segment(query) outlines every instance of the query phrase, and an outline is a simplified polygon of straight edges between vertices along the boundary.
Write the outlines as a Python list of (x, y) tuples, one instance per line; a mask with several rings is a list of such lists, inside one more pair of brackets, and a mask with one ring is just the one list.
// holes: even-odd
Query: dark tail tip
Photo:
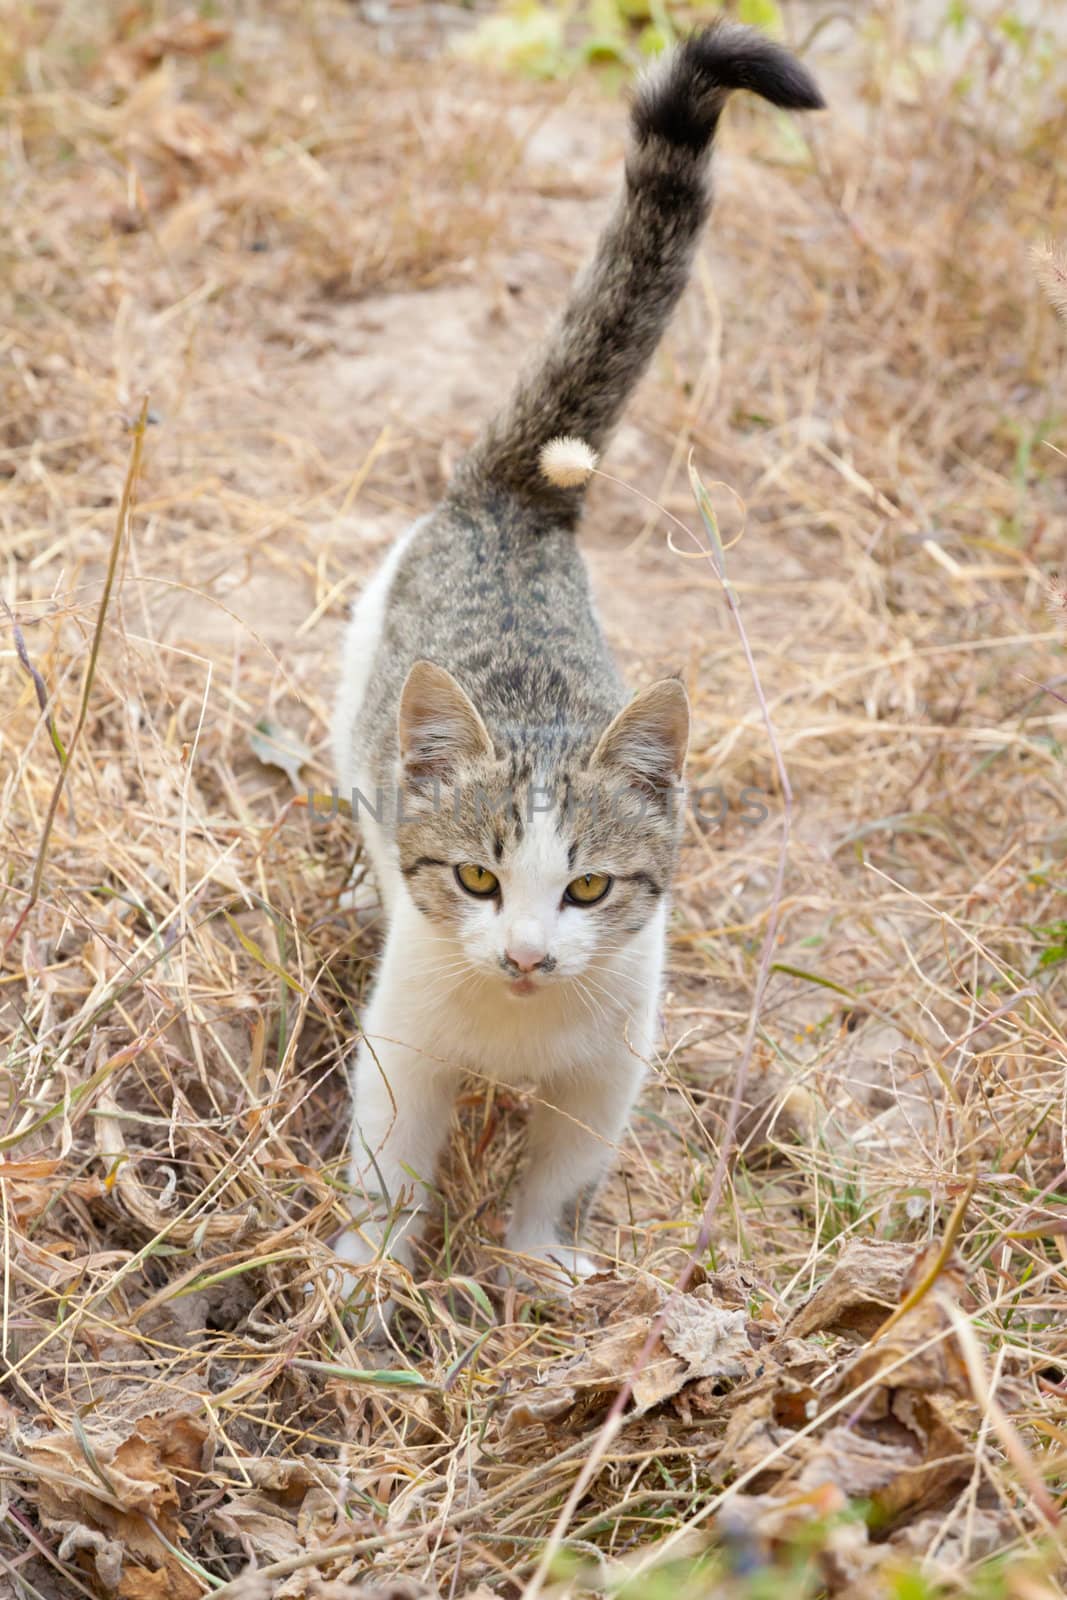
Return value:
[(826, 104), (813, 76), (788, 50), (750, 27), (719, 22), (688, 37), (643, 84), (634, 103), (634, 130), (640, 142), (655, 136), (692, 151), (702, 149), (710, 142), (727, 93), (740, 89), (751, 91), (779, 107), (798, 110), (821, 109)]
[(712, 26), (693, 35), (684, 41), (678, 52), (679, 62), (686, 73), (703, 82), (703, 88), (743, 89), (751, 91), (779, 107), (798, 110), (821, 109), (826, 104), (813, 76), (787, 49), (753, 29), (734, 24), (726, 23)]

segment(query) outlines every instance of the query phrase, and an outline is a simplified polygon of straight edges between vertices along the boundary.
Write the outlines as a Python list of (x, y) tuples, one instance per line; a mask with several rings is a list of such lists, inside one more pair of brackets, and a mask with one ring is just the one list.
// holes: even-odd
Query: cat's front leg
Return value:
[(576, 1225), (582, 1219), (598, 1183), (615, 1156), (643, 1075), (643, 1063), (627, 1050), (621, 1050), (608, 1067), (540, 1083), (530, 1122), (526, 1168), (517, 1193), (507, 1240), (512, 1259), (508, 1271), (518, 1278), (535, 1262), (546, 1263), (565, 1279), (584, 1278), (598, 1270), (593, 1260), (576, 1247)]
[[(442, 1144), (447, 1134), (458, 1079), (454, 1072), (429, 1059), (418, 1049), (389, 1037), (391, 1029), (404, 1026), (401, 1017), (387, 1018), (377, 995), (369, 1013), (367, 1036), (359, 1047), (353, 1077), (354, 1110), (349, 1169), (353, 1223), (334, 1247), (339, 1258), (363, 1269), (386, 1255), (410, 1266), (412, 1237), (432, 1185)], [(340, 1291), (353, 1310), (371, 1294), (369, 1273), (345, 1273)], [(378, 1305), (371, 1332), (381, 1333), (392, 1315), (391, 1301)]]

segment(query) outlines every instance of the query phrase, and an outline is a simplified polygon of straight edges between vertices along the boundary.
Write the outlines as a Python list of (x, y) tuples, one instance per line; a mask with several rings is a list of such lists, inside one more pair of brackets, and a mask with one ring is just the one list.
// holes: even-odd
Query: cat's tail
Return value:
[(577, 278), (567, 305), (541, 353), (458, 470), (452, 491), (456, 500), (515, 495), (536, 501), (555, 520), (574, 521), (583, 490), (551, 488), (538, 471), (540, 449), (556, 435), (578, 436), (598, 452), (602, 448), (653, 353), (687, 281), (700, 232), (711, 208), (710, 154), (721, 112), (732, 90), (748, 89), (778, 106), (793, 109), (817, 109), (825, 104), (813, 77), (787, 50), (748, 27), (721, 22), (694, 34), (669, 53), (640, 83), (633, 103), (624, 190), (590, 262)]

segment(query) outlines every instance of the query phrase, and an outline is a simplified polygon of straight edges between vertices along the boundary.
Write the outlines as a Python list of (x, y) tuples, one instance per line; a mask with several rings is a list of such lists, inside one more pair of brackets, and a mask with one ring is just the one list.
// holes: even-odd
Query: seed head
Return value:
[(550, 483), (563, 488), (577, 487), (585, 483), (596, 468), (598, 459), (595, 451), (580, 438), (568, 436), (558, 436), (542, 447), (539, 457), (540, 471)]

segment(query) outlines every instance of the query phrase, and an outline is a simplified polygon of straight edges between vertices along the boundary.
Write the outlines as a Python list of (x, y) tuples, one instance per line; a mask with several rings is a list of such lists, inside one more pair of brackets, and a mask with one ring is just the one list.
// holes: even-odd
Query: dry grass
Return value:
[[(759, 708), (713, 579), (675, 559), (632, 499), (598, 485), (588, 539), (611, 630), (634, 673), (683, 660), (697, 711), (692, 780), (722, 787), (730, 808), (720, 827), (692, 825), (678, 891), (665, 1049), (594, 1223), (606, 1274), (559, 1308), (489, 1288), (523, 1110), (472, 1088), (424, 1276), (393, 1284), (406, 1309), (385, 1364), (340, 1323), (329, 1291), (330, 1235), (343, 1216), (344, 1070), (377, 943), (339, 903), (355, 844), (344, 819), (316, 823), (299, 796), (331, 781), (324, 739), (343, 609), (387, 537), (427, 503), (587, 243), (618, 160), (618, 109), (594, 88), (505, 84), (446, 57), (435, 20), (413, 10), (376, 29), (339, 4), (234, 7), (232, 26), (101, 7), (7, 6), (0, 69), (4, 124), (0, 540), (8, 605), (0, 667), (0, 1225), (3, 1231), (0, 1423), (0, 1595), (200, 1596), (257, 1564), (275, 1575), (226, 1594), (339, 1597), (356, 1585), (410, 1581), (446, 1595), (520, 1592), (695, 1234), (716, 1160), (768, 916), (780, 816)], [(1030, 1598), (1062, 1594), (1067, 1278), (1063, 1243), (1067, 808), (1063, 626), (1047, 584), (1064, 562), (1064, 334), (1036, 282), (1028, 247), (1067, 236), (1067, 206), (1052, 157), (1065, 136), (1064, 83), (995, 27), (971, 38), (965, 84), (911, 45), (904, 3), (816, 41), (837, 115), (797, 135), (762, 111), (732, 113), (714, 252), (608, 466), (690, 518), (684, 453), (745, 496), (748, 528), (729, 561), (797, 802), (775, 967), (761, 1017), (747, 1111), (710, 1252), (569, 1526), (556, 1594), (629, 1584), (627, 1595), (923, 1595), (922, 1583)], [(257, 760), (249, 741), (265, 716), (297, 730), (310, 751), (299, 786)], [(119, 510), (142, 392), (154, 408), (129, 528)], [(742, 816), (746, 784), (763, 790), (764, 822)], [(119, 569), (94, 652), (111, 549)]]

